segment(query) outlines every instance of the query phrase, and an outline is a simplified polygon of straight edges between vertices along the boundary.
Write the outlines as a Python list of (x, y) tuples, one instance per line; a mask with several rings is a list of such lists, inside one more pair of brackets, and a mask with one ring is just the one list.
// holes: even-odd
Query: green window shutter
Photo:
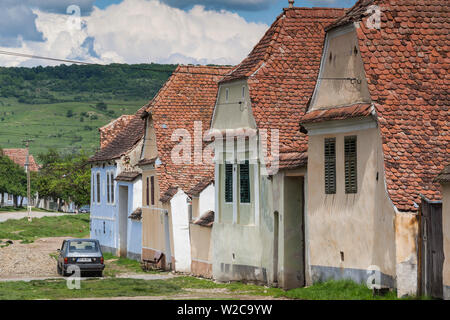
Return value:
[(325, 194), (336, 194), (336, 138), (325, 138), (325, 148), (324, 152), (325, 156)]
[(357, 193), (357, 140), (356, 136), (344, 137), (345, 149), (345, 193)]
[(225, 164), (225, 202), (229, 203), (233, 202), (233, 164)]
[(240, 202), (243, 203), (249, 203), (251, 202), (250, 195), (250, 181), (249, 166), (249, 162), (245, 160), (245, 163), (239, 165), (240, 188)]

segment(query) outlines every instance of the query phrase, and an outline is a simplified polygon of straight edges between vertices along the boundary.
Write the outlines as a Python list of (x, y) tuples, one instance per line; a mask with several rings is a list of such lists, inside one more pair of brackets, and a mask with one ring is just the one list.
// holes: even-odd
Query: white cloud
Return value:
[[(81, 17), (83, 28), (75, 31), (67, 26), (68, 15), (33, 10), (37, 16), (36, 23), (37, 30), (43, 34), (45, 42), (23, 42), (15, 51), (61, 58), (82, 59), (86, 61), (108, 63), (114, 62), (137, 63), (147, 63), (151, 62), (166, 63), (237, 64), (249, 53), (268, 27), (264, 24), (249, 23), (238, 15), (224, 10), (220, 11), (207, 10), (201, 6), (196, 6), (188, 12), (171, 7), (156, 0), (125, 0), (121, 3), (102, 9), (95, 7), (89, 16)], [(26, 62), (24, 58), (16, 58), (0, 56), (1, 65), (38, 64), (49, 64), (48, 62), (35, 60)], [(14, 50), (10, 48), (4, 50)]]

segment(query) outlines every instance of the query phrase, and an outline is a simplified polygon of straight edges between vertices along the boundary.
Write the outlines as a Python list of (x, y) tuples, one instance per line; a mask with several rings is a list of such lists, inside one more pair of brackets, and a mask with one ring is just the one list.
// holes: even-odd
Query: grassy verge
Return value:
[[(0, 214), (4, 212), (27, 212), (27, 208), (23, 207), (0, 207)], [(35, 212), (56, 212), (54, 211), (37, 208), (32, 208), (32, 211)]]
[(133, 274), (139, 273), (137, 274), (144, 273), (149, 273), (154, 274), (162, 272), (157, 271), (143, 271), (139, 262), (131, 259), (120, 257), (115, 256), (110, 253), (105, 253), (103, 254), (105, 261), (106, 266), (104, 272), (104, 277), (116, 277), (117, 275), (124, 274), (135, 273)]
[(114, 279), (92, 280), (85, 280), (81, 281), (81, 288), (78, 290), (75, 289), (71, 290), (67, 288), (66, 280), (45, 280), (26, 282), (2, 282), (0, 289), (0, 300), (19, 300), (42, 299), (56, 299), (116, 297), (155, 296), (171, 295), (182, 292), (182, 288), (162, 280), (147, 281), (131, 279)]
[[(365, 286), (349, 281), (329, 281), (306, 288), (300, 288), (287, 291), (277, 288), (270, 288), (249, 284), (238, 283), (222, 284), (208, 280), (185, 276), (181, 276), (164, 280), (142, 280), (118, 278), (92, 279), (82, 280), (80, 290), (71, 290), (67, 288), (65, 280), (53, 280), (22, 282), (3, 282), (0, 288), (0, 300), (9, 299), (59, 299), (82, 298), (130, 297), (143, 296), (164, 296), (169, 298), (173, 294), (185, 293), (187, 289), (225, 289), (224, 293), (231, 294), (233, 298), (242, 295), (269, 296), (277, 298), (284, 297), (291, 299), (314, 300), (398, 300), (394, 291), (382, 296), (373, 296), (372, 291)], [(209, 299), (215, 299), (213, 291)]]
[(34, 218), (31, 223), (25, 218), (18, 220), (10, 220), (0, 223), (0, 239), (19, 240), (23, 243), (30, 243), (39, 238), (54, 237), (61, 237), (65, 236), (70, 237), (84, 238), (89, 236), (89, 214), (79, 214), (77, 215), (68, 215), (52, 217)]

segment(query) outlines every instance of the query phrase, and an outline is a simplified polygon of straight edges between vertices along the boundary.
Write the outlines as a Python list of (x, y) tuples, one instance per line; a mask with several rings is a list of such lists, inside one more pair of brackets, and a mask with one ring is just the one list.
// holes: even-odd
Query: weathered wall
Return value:
[[(255, 128), (257, 127), (251, 111), (251, 105), (249, 97), (248, 85), (246, 81), (235, 81), (235, 82), (223, 84), (220, 85), (216, 107), (214, 113), (212, 124), (212, 128), (217, 129)], [(227, 88), (229, 93), (227, 102), (226, 98), (226, 92)], [(245, 91), (243, 98), (242, 94), (242, 87)]]
[[(159, 201), (159, 184), (154, 167), (143, 167), (142, 180), (145, 185), (147, 177), (155, 176), (155, 197), (156, 202), (155, 206), (147, 206), (146, 203), (145, 186), (142, 187), (143, 206), (142, 207), (143, 212), (142, 219), (142, 258), (146, 260), (152, 260), (156, 252), (162, 252), (166, 255), (164, 263), (162, 267), (166, 269), (174, 267), (173, 261), (174, 261), (172, 222), (169, 204), (164, 204)], [(169, 230), (169, 235), (170, 249), (168, 246), (166, 231)], [(167, 212), (169, 226), (166, 227), (166, 210)], [(168, 264), (172, 262), (172, 266)]]
[[(383, 163), (380, 137), (377, 128), (372, 129), (326, 135), (313, 135), (309, 137), (308, 160), (308, 218), (309, 256), (311, 267), (311, 280), (314, 282), (331, 278), (348, 278), (365, 283), (369, 275), (367, 269), (371, 266), (375, 266), (381, 272), (376, 274), (382, 284), (394, 286), (396, 274), (396, 242), (394, 225), (395, 213), (384, 188), (383, 169)], [(354, 194), (345, 194), (344, 157), (344, 136), (357, 135), (357, 170), (358, 192)], [(336, 137), (336, 194), (325, 194), (324, 179), (324, 141), (325, 137)]]
[(191, 258), (191, 273), (196, 276), (201, 276), (209, 278), (213, 277), (212, 276), (212, 243), (211, 238), (212, 228), (196, 225), (191, 223), (190, 226)]
[[(91, 224), (91, 228), (90, 237), (98, 240), (105, 251), (117, 254), (118, 242), (117, 198), (118, 194), (117, 183), (115, 187), (115, 203), (111, 204), (107, 204), (106, 183), (107, 172), (114, 172), (114, 176), (117, 176), (117, 167), (110, 164), (104, 166), (101, 164), (97, 166), (93, 166), (91, 170), (91, 186), (95, 186), (91, 188), (91, 204), (90, 208), (91, 212), (90, 216)], [(96, 178), (97, 173), (100, 173), (100, 203), (97, 202), (97, 194), (96, 181), (93, 183)]]
[[(198, 217), (202, 215), (206, 212), (211, 210), (214, 211), (215, 209), (215, 189), (214, 184), (211, 184), (200, 193), (199, 197), (198, 208), (196, 217)], [(195, 212), (194, 209), (193, 212)]]
[[(318, 89), (313, 97), (311, 109), (315, 109), (349, 105), (361, 102), (371, 102), (364, 70), (355, 29), (351, 28), (339, 28), (338, 30), (330, 32), (327, 35), (322, 62), (322, 67), (317, 86)], [(338, 80), (334, 78), (356, 78), (361, 80), (361, 83), (353, 82), (346, 80)], [(333, 78), (331, 79), (322, 79), (324, 78)]]
[(443, 231), (443, 235), (444, 257), (445, 257), (443, 269), (443, 286), (444, 299), (450, 300), (450, 183), (446, 183), (441, 186), (443, 202), (442, 213), (443, 222), (442, 223)]

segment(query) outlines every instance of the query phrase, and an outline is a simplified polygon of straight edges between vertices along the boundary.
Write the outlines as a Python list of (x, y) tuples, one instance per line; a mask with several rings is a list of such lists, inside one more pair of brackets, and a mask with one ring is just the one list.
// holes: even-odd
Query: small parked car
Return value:
[(94, 239), (70, 239), (68, 240), (64, 240), (60, 250), (58, 248), (59, 254), (57, 261), (57, 273), (64, 276), (72, 275), (74, 271), (68, 269), (72, 264), (80, 268), (81, 274), (86, 273), (92, 273), (101, 278), (105, 267), (104, 260), (99, 241)]
[(81, 208), (77, 211), (80, 213), (90, 213), (90, 206), (88, 205), (87, 205), (80, 207)]

